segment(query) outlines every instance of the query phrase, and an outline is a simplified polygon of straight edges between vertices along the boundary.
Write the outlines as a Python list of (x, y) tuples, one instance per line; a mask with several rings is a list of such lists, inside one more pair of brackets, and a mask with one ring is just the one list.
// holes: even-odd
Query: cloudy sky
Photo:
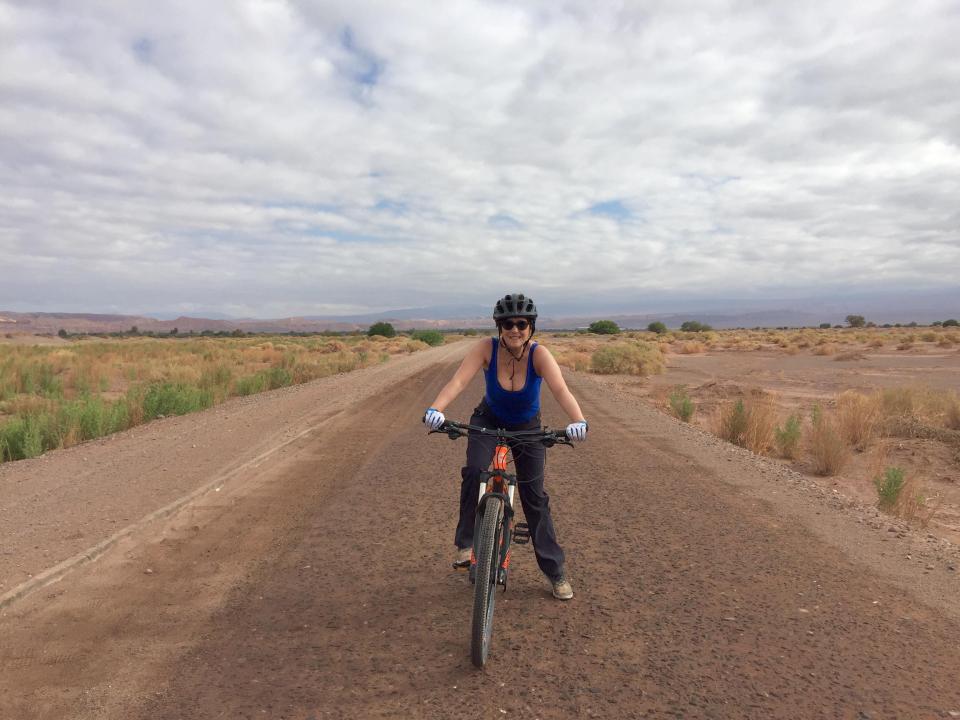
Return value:
[(655, 296), (759, 297), (956, 286), (960, 255), (960, 5), (956, 1), (767, 3), (759, 2), (322, 2), (266, 0), (0, 2), (0, 308), (23, 311), (221, 313), (236, 316), (335, 314), (446, 303), (491, 305), (498, 295), (520, 288), (544, 304), (643, 304)]

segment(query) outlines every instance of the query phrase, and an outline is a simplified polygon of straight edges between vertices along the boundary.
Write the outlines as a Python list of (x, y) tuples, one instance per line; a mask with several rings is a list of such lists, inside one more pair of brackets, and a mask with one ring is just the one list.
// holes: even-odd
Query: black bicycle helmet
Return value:
[(521, 293), (508, 294), (496, 302), (493, 314), (493, 319), (498, 322), (507, 318), (527, 318), (534, 322), (538, 315), (536, 307), (532, 299)]

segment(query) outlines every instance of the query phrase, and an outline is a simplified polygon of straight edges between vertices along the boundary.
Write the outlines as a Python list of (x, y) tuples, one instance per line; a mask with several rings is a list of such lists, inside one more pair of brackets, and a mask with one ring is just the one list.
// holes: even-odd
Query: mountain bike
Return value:
[(471, 636), (471, 658), (476, 667), (483, 667), (486, 662), (491, 644), (497, 584), (506, 589), (512, 544), (526, 544), (530, 542), (530, 532), (526, 523), (514, 523), (513, 500), (518, 481), (515, 475), (506, 473), (508, 465), (507, 455), (512, 442), (516, 451), (529, 444), (541, 444), (549, 448), (557, 444), (573, 445), (564, 432), (549, 429), (512, 431), (486, 428), (446, 420), (435, 433), (444, 433), (453, 440), (473, 432), (491, 436), (497, 439), (491, 469), (481, 474), (476, 527), (470, 567), (470, 576), (474, 586), (474, 597)]

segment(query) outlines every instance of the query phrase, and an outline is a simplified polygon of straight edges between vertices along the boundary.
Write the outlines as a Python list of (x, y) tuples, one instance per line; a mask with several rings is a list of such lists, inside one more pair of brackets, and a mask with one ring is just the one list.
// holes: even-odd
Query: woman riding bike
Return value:
[[(545, 380), (556, 400), (572, 421), (565, 430), (570, 440), (586, 440), (588, 425), (576, 400), (566, 385), (559, 366), (549, 350), (532, 341), (537, 313), (535, 302), (521, 293), (506, 295), (496, 303), (493, 318), (497, 325), (498, 337), (480, 340), (469, 351), (451, 380), (445, 385), (423, 417), (423, 422), (433, 431), (445, 421), (443, 412), (466, 387), (477, 371), (483, 369), (486, 382), (485, 396), (474, 411), (469, 424), (515, 431), (541, 428), (540, 405), (541, 380)], [(553, 596), (564, 601), (573, 598), (573, 590), (564, 573), (564, 553), (557, 540), (544, 483), (545, 448), (538, 445), (512, 448), (521, 501), (539, 567), (551, 582)], [(454, 566), (469, 567), (475, 525), (480, 476), (489, 466), (496, 439), (472, 432), (468, 436), (466, 463), (461, 472), (460, 514), (455, 536), (457, 550)]]

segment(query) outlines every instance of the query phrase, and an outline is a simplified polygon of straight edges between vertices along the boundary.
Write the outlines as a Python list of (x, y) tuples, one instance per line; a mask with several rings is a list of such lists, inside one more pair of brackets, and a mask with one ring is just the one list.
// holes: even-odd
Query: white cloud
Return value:
[(15, 309), (162, 311), (188, 307), (262, 315), (427, 304), (443, 297), (478, 303), (519, 286), (547, 300), (570, 292), (609, 297), (608, 291), (711, 289), (724, 294), (850, 283), (865, 288), (895, 280), (902, 287), (947, 286), (960, 259), (960, 66), (952, 62), (960, 18), (948, 2), (869, 4), (650, 3), (638, 5), (477, 2), (405, 4), (370, 2), (210, 2), (116, 3), (0, 3), (0, 284), (0, 306)]

